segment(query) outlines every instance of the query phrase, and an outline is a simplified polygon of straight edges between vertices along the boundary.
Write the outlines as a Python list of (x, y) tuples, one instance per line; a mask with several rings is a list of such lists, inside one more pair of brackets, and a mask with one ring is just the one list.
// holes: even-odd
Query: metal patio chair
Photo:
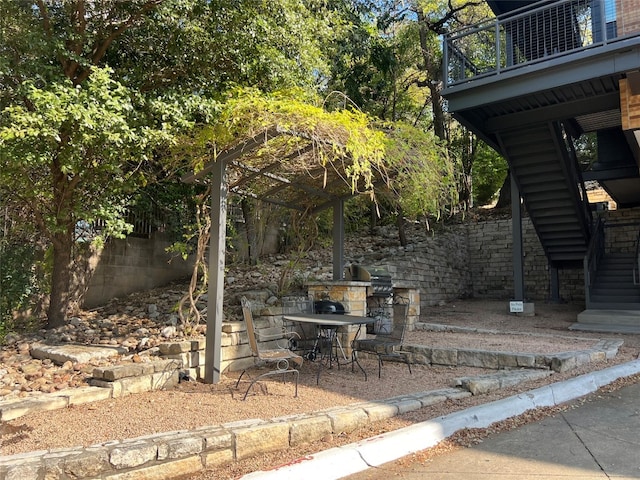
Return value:
[(393, 303), (393, 321), (390, 331), (382, 333), (378, 333), (374, 338), (361, 339), (354, 342), (354, 352), (364, 352), (377, 355), (378, 363), (378, 377), (381, 378), (381, 371), (384, 360), (403, 361), (408, 367), (410, 375), (412, 373), (410, 360), (408, 353), (401, 350), (407, 326), (407, 319), (409, 303)]
[[(291, 364), (297, 364), (298, 368), (302, 365), (303, 358), (287, 348), (277, 348), (263, 349), (259, 347), (258, 340), (258, 336), (263, 340), (275, 340), (276, 337), (281, 339), (283, 334), (275, 335), (261, 335), (255, 328), (250, 302), (243, 296), (241, 300), (243, 315), (246, 325), (250, 348), (254, 359), (254, 366), (259, 367), (266, 365), (271, 365), (275, 368), (261, 374), (251, 381), (244, 395), (243, 400), (245, 400), (249, 391), (255, 383), (266, 376), (277, 375), (282, 375), (285, 383), (287, 373), (292, 373), (295, 378), (295, 397), (297, 397), (298, 387), (299, 371)], [(236, 389), (246, 372), (248, 376), (247, 368), (243, 370), (236, 383)]]

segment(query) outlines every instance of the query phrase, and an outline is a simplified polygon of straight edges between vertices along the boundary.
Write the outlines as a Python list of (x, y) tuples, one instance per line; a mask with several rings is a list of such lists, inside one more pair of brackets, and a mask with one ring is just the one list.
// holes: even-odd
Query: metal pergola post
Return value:
[(205, 356), (205, 364), (204, 383), (219, 383), (221, 375), (221, 344), (223, 313), (225, 252), (228, 186), (226, 180), (226, 162), (220, 160), (214, 163), (212, 171), (211, 206), (211, 224), (209, 254), (209, 271), (207, 309), (207, 322)]
[(344, 277), (344, 199), (338, 199), (333, 204), (333, 280), (342, 280)]
[(522, 226), (521, 199), (518, 186), (515, 180), (515, 175), (511, 172), (511, 197), (512, 219), (512, 238), (513, 248), (514, 300), (519, 301), (524, 301), (524, 288), (523, 245)]

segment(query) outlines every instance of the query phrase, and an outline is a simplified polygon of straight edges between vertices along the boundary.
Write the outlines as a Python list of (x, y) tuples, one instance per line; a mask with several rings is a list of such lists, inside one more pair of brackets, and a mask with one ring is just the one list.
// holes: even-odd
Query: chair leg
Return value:
[(242, 377), (243, 377), (246, 372), (246, 370), (243, 370), (243, 371), (239, 377), (238, 378), (236, 383), (235, 388), (237, 388), (240, 382)]
[[(259, 380), (264, 377), (271, 375), (282, 373), (283, 377), (284, 383), (286, 383), (285, 377), (286, 373), (292, 372), (295, 377), (295, 392), (294, 397), (298, 397), (299, 370), (295, 369), (291, 369), (283, 372), (268, 372), (253, 379), (249, 385), (244, 395), (242, 401), (246, 400), (248, 393), (254, 384)], [(240, 379), (245, 372), (243, 371), (241, 375), (236, 384), (236, 388)]]
[(352, 373), (354, 370), (354, 363), (357, 364), (360, 369), (363, 373), (365, 377), (365, 382), (368, 379), (367, 374), (365, 370), (360, 363), (358, 359), (357, 352), (356, 350), (352, 350)]

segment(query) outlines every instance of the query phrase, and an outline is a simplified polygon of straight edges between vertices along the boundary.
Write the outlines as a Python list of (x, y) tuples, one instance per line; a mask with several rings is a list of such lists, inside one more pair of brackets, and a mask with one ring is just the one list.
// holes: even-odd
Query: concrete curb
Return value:
[(630, 362), (580, 376), (566, 381), (553, 384), (504, 399), (475, 407), (358, 442), (324, 451), (298, 459), (288, 464), (269, 471), (258, 471), (244, 476), (243, 479), (278, 480), (308, 478), (336, 479), (380, 465), (435, 445), (463, 428), (484, 428), (491, 424), (520, 414), (533, 408), (555, 406), (588, 394), (618, 379), (640, 373), (640, 359)]

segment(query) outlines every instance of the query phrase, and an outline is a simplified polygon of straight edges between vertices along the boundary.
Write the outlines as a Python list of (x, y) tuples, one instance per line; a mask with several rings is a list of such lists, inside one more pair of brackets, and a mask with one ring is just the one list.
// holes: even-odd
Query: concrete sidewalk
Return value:
[[(555, 418), (549, 418), (486, 441), (479, 446), (450, 456), (445, 455), (414, 473), (408, 471), (400, 478), (479, 479), (497, 478), (579, 478), (583, 479), (620, 478), (640, 478), (640, 461), (637, 457), (639, 443), (637, 433), (640, 429), (640, 385), (634, 385), (607, 396), (601, 401), (588, 403)], [(243, 479), (292, 479), (309, 478), (338, 479), (360, 472), (364, 473), (349, 478), (358, 479), (387, 478), (400, 472), (387, 470), (383, 464), (435, 445), (462, 428), (484, 428), (495, 422), (517, 415), (534, 408), (558, 405), (589, 394), (619, 378), (640, 373), (640, 360), (631, 362), (588, 374), (494, 402), (468, 409), (359, 442), (328, 450), (296, 460), (290, 464), (265, 472), (256, 472), (246, 475)]]

